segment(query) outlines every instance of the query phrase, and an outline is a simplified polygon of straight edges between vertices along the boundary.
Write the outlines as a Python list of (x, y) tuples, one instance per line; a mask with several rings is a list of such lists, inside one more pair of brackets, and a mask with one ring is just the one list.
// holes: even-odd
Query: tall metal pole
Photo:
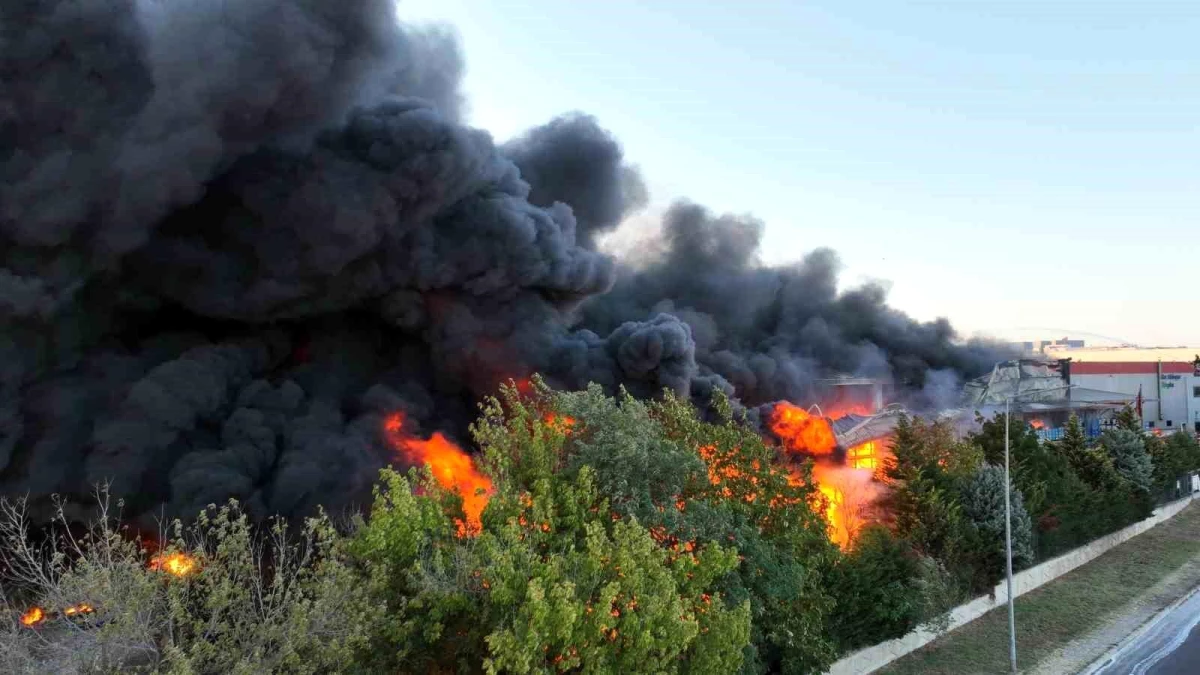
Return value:
[(1017, 673), (1017, 661), (1015, 623), (1015, 602), (1013, 592), (1012, 552), (1011, 525), (1011, 509), (1010, 498), (1011, 486), (1009, 452), (1010, 409), (1011, 397), (1006, 397), (1005, 420), (1005, 533), (1009, 634), (1010, 667), (1013, 674)]

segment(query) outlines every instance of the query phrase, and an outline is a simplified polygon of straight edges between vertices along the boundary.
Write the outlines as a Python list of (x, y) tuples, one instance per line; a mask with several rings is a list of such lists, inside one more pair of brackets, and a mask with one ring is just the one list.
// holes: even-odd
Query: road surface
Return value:
[(1195, 675), (1200, 672), (1200, 591), (1167, 613), (1155, 619), (1147, 629), (1128, 643), (1121, 646), (1108, 663), (1093, 671), (1093, 675)]

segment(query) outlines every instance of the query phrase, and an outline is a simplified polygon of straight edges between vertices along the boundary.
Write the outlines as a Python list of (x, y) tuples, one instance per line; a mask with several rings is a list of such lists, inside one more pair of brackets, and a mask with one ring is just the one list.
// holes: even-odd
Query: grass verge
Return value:
[[(1019, 665), (1022, 671), (1032, 667), (1066, 643), (1084, 635), (1170, 574), (1200, 555), (1200, 504), (1193, 503), (1176, 516), (1065, 575), (1017, 599), (1015, 608)], [(1009, 672), (1007, 609), (1001, 607), (946, 635), (876, 672), (888, 675), (957, 675)]]

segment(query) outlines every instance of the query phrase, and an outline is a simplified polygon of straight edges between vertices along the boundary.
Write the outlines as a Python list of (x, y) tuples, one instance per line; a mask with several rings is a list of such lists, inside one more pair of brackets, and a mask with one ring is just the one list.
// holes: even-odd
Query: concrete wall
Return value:
[[(1194, 493), (1188, 497), (1160, 507), (1148, 518), (1062, 555), (1015, 574), (1013, 579), (1014, 597), (1018, 597), (1094, 559), (1110, 549), (1175, 516), (1200, 493)], [(940, 634), (918, 629), (902, 637), (854, 652), (834, 664), (828, 672), (829, 675), (861, 675), (872, 672), (929, 643)], [(952, 610), (949, 625), (950, 630), (960, 627), (993, 609), (1005, 607), (1008, 599), (1006, 581), (1002, 580), (994, 590), (994, 598), (987, 596), (979, 597)]]

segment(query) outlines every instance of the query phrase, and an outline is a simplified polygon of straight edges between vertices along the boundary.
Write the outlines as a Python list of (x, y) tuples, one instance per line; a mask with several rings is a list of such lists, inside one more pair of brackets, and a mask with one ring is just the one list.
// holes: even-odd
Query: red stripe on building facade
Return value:
[[(1159, 362), (1097, 362), (1071, 362), (1070, 367), (1070, 373), (1083, 375), (1090, 374), (1100, 375), (1115, 374), (1148, 374), (1152, 375), (1158, 372)], [(1194, 364), (1187, 362), (1161, 362), (1162, 372), (1166, 373), (1193, 374)]]

